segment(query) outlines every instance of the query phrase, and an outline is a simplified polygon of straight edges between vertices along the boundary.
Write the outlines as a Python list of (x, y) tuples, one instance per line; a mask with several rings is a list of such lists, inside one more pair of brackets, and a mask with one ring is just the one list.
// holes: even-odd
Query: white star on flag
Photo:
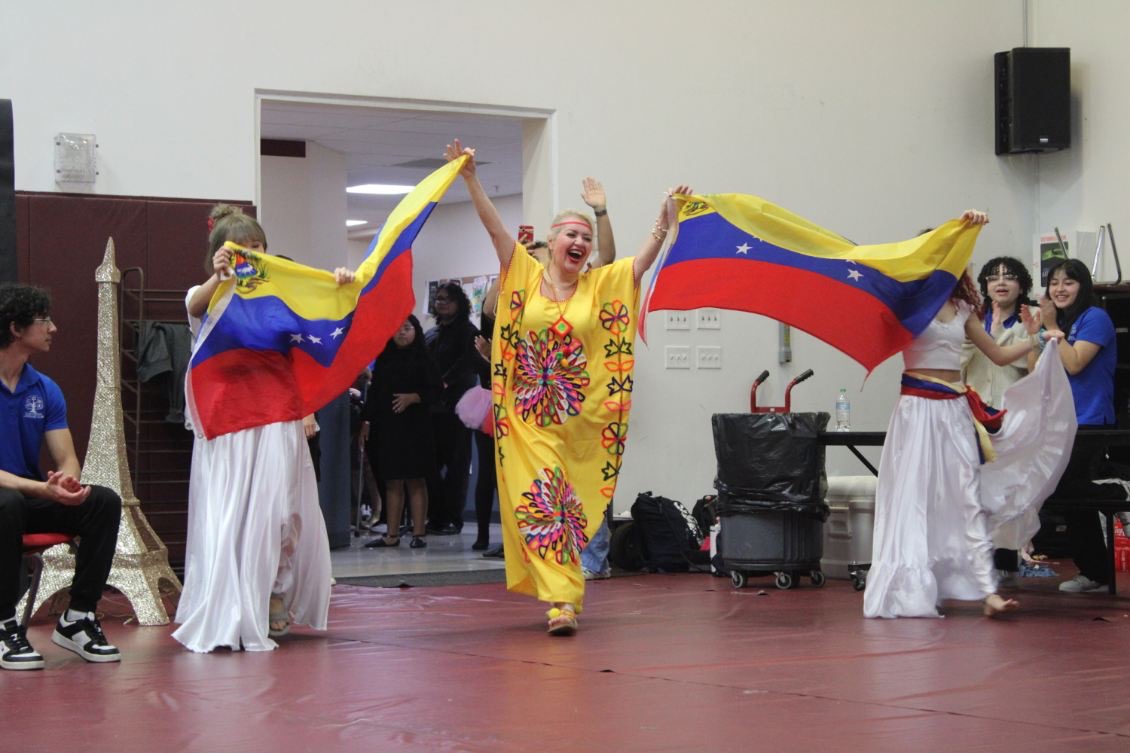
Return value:
[(853, 269), (848, 272), (848, 276), (851, 280), (856, 281), (862, 278), (863, 275), (858, 271)]
[(736, 247), (736, 253), (744, 255), (747, 255), (751, 247), (746, 243), (743, 242), (743, 244)]
[(295, 343), (299, 343), (303, 342), (303, 336), (300, 334), (291, 334), (290, 336), (291, 342)]
[(307, 338), (311, 343), (316, 344), (321, 344), (322, 340), (321, 338), (313, 335), (308, 335)]
[(335, 339), (343, 334), (344, 330), (339, 327), (332, 331), (331, 337)]

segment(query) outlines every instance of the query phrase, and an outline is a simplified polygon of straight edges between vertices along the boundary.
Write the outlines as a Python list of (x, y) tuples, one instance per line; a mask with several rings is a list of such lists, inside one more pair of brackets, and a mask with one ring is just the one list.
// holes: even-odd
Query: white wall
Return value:
[[(256, 92), (306, 93), (504, 108), (538, 108), (552, 113), (548, 126), (527, 152), (550, 160), (526, 194), (526, 215), (541, 216), (557, 204), (572, 204), (582, 176), (596, 174), (607, 186), (621, 253), (627, 255), (649, 229), (662, 189), (684, 180), (704, 192), (758, 193), (862, 243), (900, 239), (975, 205), (993, 213), (974, 262), (1002, 252), (1026, 255), (1038, 227), (1084, 228), (1109, 220), (1127, 237), (1124, 179), (1130, 158), (1118, 142), (1125, 128), (1130, 67), (1120, 34), (1130, 22), (1130, 5), (1110, 0), (972, 0), (928, 1), (716, 0), (695, 6), (673, 0), (574, 0), (561, 24), (561, 4), (547, 1), (480, 0), (470, 13), (464, 0), (423, 0), (413, 3), (330, 0), (312, 13), (295, 3), (197, 1), (188, 8), (132, 1), (106, 8), (71, 0), (6, 8), (0, 30), (0, 90), (15, 103), (17, 189), (53, 191), (51, 137), (58, 131), (95, 132), (101, 145), (100, 193), (257, 199)], [(776, 325), (759, 318), (726, 313), (721, 332), (666, 333), (653, 321), (651, 347), (640, 346), (632, 431), (617, 507), (645, 488), (690, 501), (710, 489), (714, 470), (708, 419), (712, 412), (745, 409), (752, 375), (771, 367), (763, 398), (775, 402), (789, 377), (808, 366), (818, 375), (795, 391), (795, 410), (828, 410), (839, 385), (850, 388), (857, 427), (882, 428), (894, 399), (898, 363), (886, 363), (863, 385), (863, 369), (810, 338), (794, 332), (794, 366), (776, 368)], [(1081, 117), (1072, 148), (1059, 156), (996, 158), (993, 153), (992, 53), (1025, 44), (1071, 46)], [(675, 373), (661, 369), (663, 345), (670, 342), (722, 344), (724, 369)], [(516, 52), (514, 29), (528, 29), (538, 53)], [(832, 453), (830, 472), (859, 472), (854, 459)], [(468, 256), (448, 250), (438, 267), (456, 272)], [(753, 285), (749, 295), (805, 295), (805, 291), (762, 290)], [(851, 312), (828, 312), (851, 327)], [(475, 243), (479, 231), (473, 222), (464, 237)]]
[(307, 143), (305, 158), (283, 157), (261, 157), (261, 195), (259, 211), (261, 221), (267, 231), (271, 252), (283, 254), (310, 266), (331, 270), (348, 263), (348, 248), (345, 223), (347, 206), (345, 161), (343, 155), (313, 143)]
[[(1116, 240), (1122, 239), (1123, 279), (1130, 279), (1130, 204), (1127, 187), (1130, 183), (1130, 151), (1126, 137), (1130, 123), (1130, 50), (1125, 34), (1130, 16), (1130, 4), (1116, 0), (1090, 0), (1084, 4), (1067, 0), (1035, 0), (1033, 18), (1033, 45), (1071, 48), (1072, 102), (1072, 147), (1064, 151), (1027, 159), (1038, 160), (1039, 180), (1036, 212), (1042, 231), (1058, 226), (1067, 237), (1075, 240), (1077, 231), (1096, 232), (1100, 224), (1112, 223)], [(1108, 243), (1098, 279), (1114, 280), (1115, 267)], [(1091, 265), (1094, 246), (1071, 250)]]

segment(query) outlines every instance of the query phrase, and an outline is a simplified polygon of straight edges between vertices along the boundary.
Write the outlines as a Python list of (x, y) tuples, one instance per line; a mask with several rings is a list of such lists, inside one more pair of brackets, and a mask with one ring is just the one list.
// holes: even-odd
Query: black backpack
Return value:
[(662, 497), (653, 496), (649, 491), (638, 495), (630, 510), (642, 547), (644, 567), (652, 571), (673, 572), (685, 572), (701, 558), (699, 552), (703, 539), (703, 534), (694, 518), (681, 503)]

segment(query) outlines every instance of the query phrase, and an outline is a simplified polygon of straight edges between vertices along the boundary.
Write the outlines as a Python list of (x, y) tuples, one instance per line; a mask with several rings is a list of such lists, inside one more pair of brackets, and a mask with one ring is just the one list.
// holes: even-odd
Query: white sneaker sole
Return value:
[(119, 662), (121, 658), (120, 653), (107, 655), (93, 654), (86, 651), (65, 636), (62, 635), (57, 632), (52, 632), (52, 641), (53, 643), (78, 655), (88, 662), (97, 663), (106, 663)]
[(0, 660), (0, 668), (7, 670), (19, 671), (32, 670), (39, 670), (44, 668), (46, 661), (42, 658), (26, 661), (4, 661)]

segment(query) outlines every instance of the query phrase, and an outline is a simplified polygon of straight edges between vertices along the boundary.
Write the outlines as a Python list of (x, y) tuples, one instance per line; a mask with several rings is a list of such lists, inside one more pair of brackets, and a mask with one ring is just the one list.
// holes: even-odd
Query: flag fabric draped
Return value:
[(640, 329), (648, 312), (712, 307), (757, 313), (800, 328), (847, 354), (870, 370), (901, 349), (926, 326), (949, 297), (969, 260), (980, 228), (952, 220), (930, 232), (902, 242), (861, 246), (754, 195), (717, 194), (689, 197), (679, 212), (677, 235), (653, 276)]
[(351, 284), (337, 285), (333, 274), (270, 255), (234, 246), (233, 278), (222, 283), (209, 303), (207, 316), (195, 340), (186, 383), (189, 410), (196, 429), (207, 438), (280, 421), (295, 420), (314, 412), (350, 387), (360, 372), (380, 351), (413, 309), (411, 245), (428, 217), (456, 176), (465, 158), (448, 163), (423, 180), (398, 204), (374, 239)]

